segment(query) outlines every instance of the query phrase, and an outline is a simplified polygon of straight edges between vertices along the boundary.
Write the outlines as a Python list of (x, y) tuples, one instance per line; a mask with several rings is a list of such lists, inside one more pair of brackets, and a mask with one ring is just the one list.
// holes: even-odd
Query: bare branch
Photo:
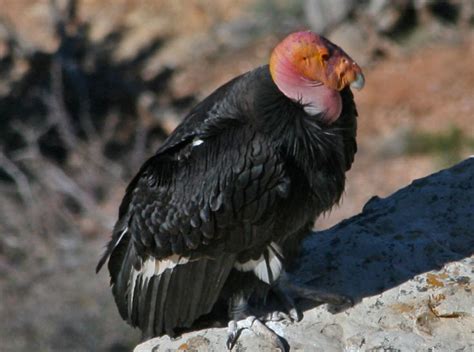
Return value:
[(17, 187), (18, 192), (26, 209), (27, 209), (30, 216), (26, 216), (26, 221), (28, 221), (31, 227), (34, 228), (35, 222), (32, 208), (35, 204), (33, 194), (27, 176), (6, 156), (2, 150), (0, 150), (0, 167), (5, 173), (9, 175)]
[(50, 190), (64, 194), (74, 199), (89, 216), (97, 221), (103, 226), (107, 228), (112, 228), (113, 219), (107, 216), (98, 208), (95, 200), (88, 192), (84, 190), (60, 168), (45, 158), (41, 158), (36, 164), (40, 164), (40, 167), (34, 167), (32, 162), (29, 166), (34, 168), (35, 173), (40, 177), (40, 181)]

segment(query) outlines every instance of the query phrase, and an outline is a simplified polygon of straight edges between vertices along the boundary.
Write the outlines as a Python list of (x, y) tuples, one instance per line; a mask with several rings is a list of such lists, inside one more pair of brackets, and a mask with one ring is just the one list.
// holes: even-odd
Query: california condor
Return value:
[[(300, 242), (310, 231), (317, 217), (338, 202), (344, 190), (345, 172), (351, 168), (356, 150), (356, 109), (350, 87), (361, 89), (365, 82), (360, 68), (341, 48), (311, 31), (292, 33), (274, 48), (268, 65), (264, 65), (231, 80), (195, 106), (152, 157), (146, 161), (129, 185), (119, 209), (119, 216), (110, 242), (97, 267), (98, 272), (107, 259), (113, 295), (122, 318), (142, 331), (144, 339), (165, 334), (174, 335), (183, 328), (191, 328), (198, 318), (212, 311), (217, 303), (226, 302), (229, 315), (228, 347), (232, 348), (242, 328), (249, 327), (271, 338), (273, 332), (263, 325), (266, 320), (286, 316), (298, 320), (300, 316), (283, 284), (285, 269), (295, 257)], [(281, 299), (285, 312), (257, 318), (249, 302), (255, 295), (264, 296), (269, 292), (275, 292)], [(314, 290), (315, 299), (338, 301), (339, 297)], [(274, 339), (280, 348), (282, 342)]]

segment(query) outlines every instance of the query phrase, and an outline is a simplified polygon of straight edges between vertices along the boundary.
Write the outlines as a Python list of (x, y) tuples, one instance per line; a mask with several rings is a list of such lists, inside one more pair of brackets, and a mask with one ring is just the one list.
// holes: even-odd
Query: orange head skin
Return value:
[(334, 90), (340, 91), (349, 85), (357, 89), (361, 89), (364, 84), (364, 79), (361, 68), (340, 48), (325, 38), (310, 31), (292, 33), (284, 39), (273, 51), (270, 60), (270, 72), (274, 81), (276, 80), (278, 75), (289, 69), (303, 78), (310, 81), (323, 83), (327, 87)]

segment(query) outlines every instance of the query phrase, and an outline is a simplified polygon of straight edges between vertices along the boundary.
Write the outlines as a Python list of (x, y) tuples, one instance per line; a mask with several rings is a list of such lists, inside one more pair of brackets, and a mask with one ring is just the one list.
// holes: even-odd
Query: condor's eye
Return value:
[(329, 54), (327, 53), (323, 53), (321, 56), (322, 60), (324, 61), (328, 61), (329, 59)]

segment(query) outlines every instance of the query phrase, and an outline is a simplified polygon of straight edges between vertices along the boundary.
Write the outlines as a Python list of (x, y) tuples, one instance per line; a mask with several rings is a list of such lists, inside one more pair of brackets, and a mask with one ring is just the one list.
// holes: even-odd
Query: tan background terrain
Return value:
[[(5, 132), (0, 138), (0, 219), (0, 349), (7, 351), (29, 350), (129, 350), (138, 340), (138, 334), (126, 326), (117, 314), (109, 289), (106, 271), (94, 275), (94, 266), (108, 238), (126, 185), (141, 164), (175, 126), (194, 103), (234, 76), (266, 63), (271, 49), (286, 33), (314, 25), (306, 7), (318, 1), (221, 0), (215, 1), (197, 0), (187, 1), (81, 0), (76, 14), (63, 27), (66, 33), (86, 48), (86, 54), (71, 61), (57, 59), (64, 39), (56, 32), (52, 1), (0, 0), (0, 128)], [(373, 195), (385, 196), (416, 179), (453, 164), (474, 153), (474, 39), (471, 1), (445, 2), (458, 10), (454, 17), (446, 10), (407, 1), (380, 8), (365, 6), (354, 5), (337, 21), (324, 27), (324, 32), (360, 63), (366, 75), (366, 87), (355, 95), (359, 113), (358, 152), (354, 166), (347, 176), (347, 187), (342, 204), (316, 223), (318, 229), (327, 228), (358, 212)], [(116, 98), (102, 99), (105, 113), (92, 114), (99, 136), (89, 135), (61, 125), (64, 121), (72, 126), (83, 121), (84, 110), (71, 103), (75, 90), (56, 85), (54, 66), (57, 62), (64, 70), (74, 66), (85, 77), (103, 77), (87, 75), (110, 67), (110, 75), (133, 87)], [(77, 143), (68, 146), (62, 160), (35, 147), (45, 121), (76, 136)], [(14, 105), (29, 106), (31, 97), (42, 97), (50, 91), (55, 103), (24, 115), (12, 111)], [(45, 71), (32, 58), (35, 52), (52, 59), (44, 80), (28, 81), (25, 77), (32, 72)], [(16, 94), (20, 82), (28, 86), (38, 85), (33, 95)], [(13, 146), (13, 133), (30, 137), (31, 144)], [(123, 97), (131, 97), (132, 109), (119, 105)], [(63, 9), (67, 1), (57, 1), (57, 8)], [(112, 126), (114, 132), (107, 135), (105, 126)], [(92, 102), (96, 102), (91, 89), (87, 95)], [(53, 140), (45, 130), (46, 141)], [(414, 15), (416, 22), (405, 20)], [(16, 44), (11, 46), (13, 32)]]

